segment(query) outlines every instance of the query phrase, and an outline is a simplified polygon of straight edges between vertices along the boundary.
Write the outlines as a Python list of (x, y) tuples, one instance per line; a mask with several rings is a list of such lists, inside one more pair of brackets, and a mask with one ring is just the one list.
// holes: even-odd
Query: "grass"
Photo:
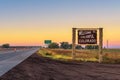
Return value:
[[(41, 49), (38, 53), (43, 56), (46, 57), (52, 58), (53, 59), (62, 60), (69, 61), (70, 60), (71, 62), (72, 58), (72, 55), (71, 57), (72, 53), (72, 50), (70, 49)], [(74, 60), (78, 61), (82, 61), (89, 62), (87, 61), (94, 62), (98, 62), (98, 55), (99, 51), (97, 50), (76, 50), (75, 60), (74, 58)], [(120, 49), (103, 49), (103, 63), (120, 63)]]
[(38, 54), (43, 55), (41, 56), (47, 57), (58, 60), (63, 60), (67, 61), (68, 60), (72, 60), (72, 57), (70, 56), (65, 55), (61, 54), (57, 54), (54, 52), (48, 49), (42, 49), (38, 51)]

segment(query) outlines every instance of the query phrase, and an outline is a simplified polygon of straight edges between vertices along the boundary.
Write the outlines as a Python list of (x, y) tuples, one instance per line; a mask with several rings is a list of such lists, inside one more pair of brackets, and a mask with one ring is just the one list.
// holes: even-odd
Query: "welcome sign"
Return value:
[(97, 30), (78, 30), (78, 44), (97, 44)]

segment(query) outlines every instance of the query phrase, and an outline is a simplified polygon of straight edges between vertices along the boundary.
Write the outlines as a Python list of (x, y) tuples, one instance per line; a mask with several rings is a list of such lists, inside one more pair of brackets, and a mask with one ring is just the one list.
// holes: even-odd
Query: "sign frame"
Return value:
[(103, 51), (102, 52), (103, 44), (103, 28), (72, 28), (72, 58), (75, 59), (75, 53), (76, 39), (76, 31), (79, 30), (99, 30), (99, 62), (100, 64), (103, 60), (103, 53), (102, 55)]

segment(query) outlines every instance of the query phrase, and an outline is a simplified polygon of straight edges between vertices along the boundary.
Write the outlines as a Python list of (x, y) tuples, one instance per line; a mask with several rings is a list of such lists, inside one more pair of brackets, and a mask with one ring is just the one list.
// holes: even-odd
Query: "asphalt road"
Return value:
[(37, 51), (39, 48), (32, 48), (28, 49), (24, 49), (13, 51), (15, 50), (5, 51), (0, 51), (0, 76), (1, 76), (17, 65), (23, 61)]

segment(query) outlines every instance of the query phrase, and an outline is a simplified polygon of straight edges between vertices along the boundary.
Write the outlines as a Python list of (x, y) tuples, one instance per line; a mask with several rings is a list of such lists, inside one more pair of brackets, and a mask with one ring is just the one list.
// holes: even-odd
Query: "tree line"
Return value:
[(9, 48), (10, 46), (10, 44), (8, 43), (4, 43), (6, 44), (2, 44), (1, 47), (2, 48)]
[[(60, 44), (59, 44), (55, 42), (54, 42), (50, 44), (49, 43), (48, 48), (53, 48), (53, 49), (57, 48), (68, 49), (72, 49), (72, 44), (70, 44), (67, 42), (60, 42)], [(100, 47), (97, 45), (87, 45), (84, 47), (83, 47), (80, 45), (76, 45), (75, 48), (78, 49), (98, 49)]]

